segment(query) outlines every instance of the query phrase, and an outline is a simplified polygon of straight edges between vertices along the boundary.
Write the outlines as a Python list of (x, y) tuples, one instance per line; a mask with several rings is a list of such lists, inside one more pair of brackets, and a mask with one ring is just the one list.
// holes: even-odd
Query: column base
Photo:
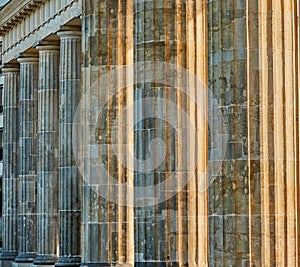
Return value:
[(31, 267), (32, 265), (32, 261), (31, 263), (25, 262), (13, 262), (12, 267)]
[(55, 266), (56, 260), (57, 262), (57, 257), (53, 255), (37, 255), (37, 256), (33, 262), (33, 266), (38, 266), (42, 267), (46, 266), (50, 267), (48, 266)]
[(81, 265), (81, 257), (59, 257), (58, 261), (55, 264), (56, 267), (77, 267)]
[(17, 252), (2, 252), (0, 256), (0, 261), (4, 261), (5, 260), (10, 261), (14, 261), (18, 254)]
[(36, 254), (34, 253), (19, 253), (15, 260), (18, 263), (31, 263), (35, 260), (36, 256)]

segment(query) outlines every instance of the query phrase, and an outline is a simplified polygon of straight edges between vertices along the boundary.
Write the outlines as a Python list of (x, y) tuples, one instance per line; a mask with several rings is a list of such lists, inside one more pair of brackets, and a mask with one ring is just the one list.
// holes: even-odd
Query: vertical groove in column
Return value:
[[(126, 92), (127, 88), (124, 88), (116, 94), (116, 118), (118, 118), (116, 142), (117, 146), (117, 157), (118, 159), (117, 164), (118, 180), (119, 184), (127, 183), (126, 169), (123, 165), (126, 159), (126, 132), (124, 128), (126, 123), (126, 114), (124, 109), (126, 106)], [(129, 218), (127, 217), (126, 206), (123, 206), (127, 199), (127, 195), (121, 186), (118, 191), (117, 210), (117, 214), (116, 218), (117, 222), (117, 259), (116, 259), (119, 264), (126, 264), (127, 260), (126, 232), (126, 223)], [(124, 26), (126, 19), (126, 7), (122, 0), (119, 0), (117, 8), (118, 9), (117, 18), (117, 38), (116, 42), (117, 46), (116, 53), (116, 66), (122, 66), (126, 64), (126, 29)], [(126, 77), (123, 70), (117, 74), (116, 88), (121, 89)]]
[(287, 266), (297, 266), (297, 248), (296, 244), (298, 235), (296, 226), (297, 206), (297, 197), (296, 193), (298, 176), (296, 176), (296, 167), (299, 163), (296, 159), (296, 117), (295, 100), (297, 95), (296, 93), (299, 88), (296, 87), (296, 64), (295, 62), (297, 50), (295, 46), (296, 30), (296, 15), (295, 17), (296, 3), (292, 0), (283, 1), (283, 24), (284, 33), (283, 37), (284, 41), (284, 72), (285, 80), (284, 87), (285, 109), (286, 114), (285, 125), (286, 147), (286, 186), (287, 190), (286, 194), (287, 218), (286, 216), (287, 223)]
[[(134, 188), (134, 173), (133, 169), (129, 167), (126, 171), (127, 179), (128, 192), (126, 192), (126, 200), (127, 206), (126, 210), (127, 214), (126, 237), (126, 260), (129, 266), (134, 266), (135, 251), (134, 250), (134, 209), (133, 205), (134, 201), (134, 194), (130, 194), (130, 188)], [(126, 50), (126, 54), (125, 59), (126, 65), (132, 65), (134, 61), (134, 2), (133, 1), (126, 1), (125, 7), (126, 9), (126, 42), (125, 46)], [(131, 155), (134, 155), (134, 132), (131, 125), (134, 125), (134, 112), (132, 109), (128, 109), (125, 113), (127, 125), (126, 130), (126, 144), (128, 144), (126, 151), (126, 158), (127, 166), (135, 166)], [(133, 106), (134, 102), (134, 86), (132, 85), (127, 87), (126, 92), (126, 106)], [(131, 71), (126, 71), (126, 80), (127, 84), (133, 79)]]
[[(101, 236), (98, 215), (100, 213), (97, 207), (99, 207), (99, 198), (95, 188), (89, 183), (90, 181), (83, 176), (82, 185), (82, 248), (82, 266), (100, 263), (100, 250), (101, 244), (100, 240)], [(82, 21), (83, 37), (83, 45), (82, 49), (83, 57), (83, 71), (82, 75), (83, 83), (83, 93), (87, 93), (95, 82), (98, 86), (97, 80), (99, 79), (99, 69), (97, 68), (101, 52), (100, 45), (100, 31), (97, 31), (95, 25), (100, 22), (98, 18), (99, 8), (97, 1), (85, 0), (83, 7), (83, 14), (85, 14)], [(86, 122), (86, 129), (81, 130), (84, 132), (82, 138), (83, 145), (82, 150), (87, 149), (97, 141), (90, 140), (90, 136), (92, 136), (93, 127), (92, 114), (82, 109), (83, 114), (81, 119), (83, 124)], [(90, 101), (91, 105), (98, 105), (99, 100), (95, 97), (93, 102), (93, 95), (89, 96), (87, 101)], [(88, 151), (86, 157), (91, 156)], [(85, 167), (89, 168), (90, 166)]]
[[(114, 194), (114, 183), (112, 177), (120, 178), (118, 176), (117, 161), (114, 156), (112, 146), (118, 144), (117, 136), (115, 134), (116, 112), (118, 108), (117, 103), (116, 86), (117, 79), (108, 73), (108, 84), (106, 88), (100, 84), (101, 90), (107, 90), (107, 95), (112, 96), (107, 98), (106, 107), (107, 105), (105, 136), (105, 144), (107, 147), (107, 176), (108, 191), (110, 200), (103, 199), (102, 206), (105, 211), (106, 209), (106, 220), (102, 221), (106, 224), (106, 230), (105, 237), (108, 249), (107, 254), (107, 262), (109, 263), (117, 261), (117, 235), (116, 231), (117, 219), (117, 215), (116, 204), (118, 203), (117, 198)], [(108, 10), (106, 19), (107, 27), (107, 60), (106, 65), (110, 70), (111, 66), (117, 66), (117, 52), (120, 48), (116, 46), (118, 33), (116, 20), (118, 20), (118, 1), (111, 1), (107, 3), (107, 10)]]
[[(143, 48), (143, 43), (145, 39), (145, 1), (133, 1), (134, 5), (134, 34), (134, 63), (137, 63), (137, 57), (140, 62), (145, 61), (145, 52)], [(143, 217), (143, 207), (134, 207), (134, 229), (135, 233), (134, 244), (134, 248), (135, 262), (143, 262), (147, 259), (145, 257), (146, 251), (146, 242), (147, 242), (145, 229), (146, 221)], [(135, 105), (134, 116), (134, 121), (135, 125), (134, 130), (134, 140), (135, 158), (142, 160), (144, 155), (143, 132), (145, 122), (142, 119), (144, 114), (143, 107), (140, 103)], [(145, 186), (144, 182), (146, 179), (142, 171), (139, 172), (135, 171), (134, 176), (134, 188), (141, 188)], [(143, 97), (143, 91), (145, 86), (142, 82), (134, 85), (134, 102), (140, 101)], [(144, 80), (144, 74), (143, 70), (135, 70), (135, 78), (140, 81)], [(143, 192), (138, 195), (134, 194), (134, 203), (136, 203), (137, 199), (141, 199)], [(140, 167), (135, 159), (134, 165), (136, 169)], [(149, 254), (150, 258), (152, 256), (150, 252)], [(153, 5), (149, 2), (149, 6)]]
[[(295, 100), (296, 105), (295, 112), (295, 117), (297, 118), (296, 123), (297, 132), (296, 137), (296, 162), (299, 162), (300, 158), (300, 129), (299, 125), (300, 97), (299, 91), (298, 89), (300, 85), (300, 18), (300, 1), (298, 0), (295, 5), (293, 11), (294, 15), (295, 27), (294, 43), (295, 53), (294, 51), (295, 57), (295, 62), (294, 60), (295, 68), (295, 86), (296, 90), (295, 95), (296, 99)], [(300, 227), (300, 216), (296, 217), (297, 236), (296, 247), (297, 245), (296, 253), (297, 251), (296, 265), (299, 266), (300, 262), (300, 233), (299, 235)], [(296, 195), (297, 215), (300, 211), (300, 179), (297, 177), (296, 184)], [(299, 164), (296, 164), (296, 176), (299, 177), (300, 171)]]
[(272, 37), (272, 1), (258, 1), (259, 9), (259, 62), (260, 76), (259, 80), (260, 92), (260, 142), (261, 158), (260, 162), (261, 168), (261, 212), (262, 224), (261, 233), (262, 237), (261, 258), (261, 264), (264, 266), (270, 266), (275, 265), (275, 226), (274, 179), (274, 147), (273, 143), (274, 133), (274, 119), (273, 112), (274, 108), (273, 89), (273, 56), (272, 52), (273, 48)]
[[(187, 158), (188, 164), (187, 172), (188, 178), (188, 200), (187, 204), (188, 212), (188, 227), (187, 231), (188, 237), (188, 265), (193, 267), (197, 267), (197, 236), (198, 238), (197, 227), (197, 178), (191, 165), (195, 160), (196, 152), (195, 148), (196, 140), (195, 132), (188, 128), (187, 131), (187, 147), (190, 151), (187, 152), (188, 160)], [(187, 49), (186, 68), (190, 73), (195, 74), (196, 66), (196, 50), (195, 41), (196, 33), (195, 14), (196, 0), (186, 0), (186, 51)], [(195, 100), (192, 96), (196, 96), (196, 92), (195, 81), (192, 79), (187, 79), (187, 92), (188, 97), (187, 102), (187, 110), (189, 118), (192, 122), (196, 124), (196, 111)]]
[(32, 262), (36, 255), (37, 250), (36, 243), (37, 208), (36, 203), (36, 184), (37, 180), (36, 176), (37, 158), (37, 103), (38, 81), (38, 54), (28, 55), (18, 59), (21, 65), (20, 74), (20, 95), (19, 106), (20, 134), (19, 141), (20, 157), (19, 164), (20, 168), (19, 173), (19, 239), (19, 253), (16, 259), (17, 262)]
[(198, 239), (197, 250), (198, 266), (208, 266), (209, 262), (208, 261), (209, 256), (208, 253), (208, 186), (210, 185), (208, 182), (208, 157), (208, 95), (207, 87), (208, 83), (208, 41), (207, 8), (207, 4), (205, 0), (201, 1), (196, 1), (196, 7), (195, 11), (196, 21), (196, 69), (195, 73), (197, 78), (196, 84), (197, 122), (196, 121), (197, 129), (197, 163), (198, 161), (197, 170), (197, 197), (198, 195), (197, 203), (198, 209), (197, 216), (198, 220), (197, 223)]
[[(296, 127), (297, 131), (296, 138), (296, 159), (298, 163), (300, 159), (300, 135), (299, 118), (300, 110), (299, 106), (300, 102), (300, 96), (299, 92), (300, 84), (300, 1), (298, 0), (294, 6), (294, 10), (293, 11), (295, 20), (294, 31), (295, 36), (294, 37), (295, 59), (295, 75), (296, 89), (295, 98), (296, 108), (295, 107)], [(300, 218), (298, 215), (296, 219), (297, 223), (297, 240), (296, 244), (297, 248), (296, 253), (297, 251), (297, 255), (296, 262), (298, 267), (300, 263)], [(297, 192), (296, 196), (297, 214), (300, 214), (300, 178), (296, 178), (296, 184)], [(300, 172), (299, 163), (296, 166), (296, 175), (299, 177)]]
[(260, 114), (260, 94), (259, 87), (260, 83), (259, 48), (258, 2), (254, 1), (247, 1), (246, 5), (247, 27), (247, 89), (247, 101), (248, 141), (248, 162), (249, 196), (249, 241), (250, 263), (251, 266), (257, 266), (261, 265), (261, 215), (261, 175), (260, 162), (261, 158), (260, 133), (260, 122), (259, 118)]
[[(174, 197), (171, 199), (166, 201), (165, 206), (165, 224), (162, 228), (160, 233), (165, 235), (164, 253), (164, 258), (172, 261), (171, 255), (172, 251), (170, 242), (170, 238), (172, 235), (173, 230), (173, 226), (174, 214), (176, 214), (176, 198)], [(173, 10), (168, 8), (170, 4), (166, 1), (164, 1), (164, 26), (165, 44), (166, 44), (164, 53), (165, 55), (165, 62), (169, 64), (171, 63), (174, 64), (174, 57), (172, 57), (172, 46), (174, 39), (174, 26), (175, 28), (174, 19), (174, 14)], [(175, 148), (173, 148), (173, 151), (169, 153), (166, 153), (164, 168), (165, 168), (164, 179), (168, 178), (172, 173), (172, 167), (174, 170), (175, 158)], [(167, 147), (171, 147), (175, 142), (174, 134), (174, 130), (165, 121), (165, 126), (164, 133), (163, 137), (165, 141)], [(164, 90), (164, 98), (175, 102), (175, 93), (172, 87), (166, 84)], [(170, 110), (165, 106), (166, 120), (169, 121), (172, 115)], [(166, 186), (166, 191), (171, 189), (167, 184)], [(167, 81), (167, 72), (165, 78)], [(165, 193), (166, 197), (168, 195)]]
[(15, 65), (5, 65), (2, 70), (5, 75), (4, 82), (4, 101), (3, 114), (4, 112), (3, 123), (4, 132), (3, 135), (3, 148), (4, 152), (3, 167), (3, 176), (2, 181), (3, 191), (3, 244), (1, 256), (1, 261), (13, 261), (18, 253), (18, 226), (17, 222), (18, 180), (19, 171), (18, 166), (18, 151), (19, 129), (18, 125), (19, 121), (18, 119), (19, 97), (19, 66), (14, 64)]
[(59, 46), (55, 44), (38, 47), (39, 53), (39, 79), (38, 102), (38, 171), (37, 175), (38, 195), (38, 214), (37, 237), (37, 256), (34, 261), (34, 265), (53, 264), (57, 261), (58, 233), (58, 132), (59, 126), (58, 122), (59, 104)]
[[(166, 226), (165, 209), (166, 211), (166, 201), (158, 203), (154, 206), (154, 213), (155, 215), (152, 223), (154, 227), (151, 234), (153, 239), (154, 255), (155, 260), (161, 262), (170, 262), (166, 253), (166, 248), (168, 241), (165, 230)], [(165, 13), (170, 13), (170, 9), (174, 6), (174, 2), (164, 3), (154, 1), (153, 24), (155, 28), (153, 32), (153, 37), (156, 43), (162, 40), (166, 41), (165, 33), (166, 23), (164, 16)], [(167, 140), (163, 138), (167, 128), (170, 128), (162, 118), (166, 117), (165, 110), (165, 105), (161, 104), (157, 108), (154, 113), (156, 118), (153, 125), (154, 126), (152, 139), (154, 138), (162, 140), (166, 146), (166, 154), (170, 154), (171, 148), (167, 146)], [(152, 184), (162, 184), (167, 178), (167, 173), (170, 168), (163, 163), (162, 166), (153, 170)], [(166, 42), (163, 46), (155, 44), (153, 52), (154, 52), (153, 59), (159, 62), (166, 62)], [(155, 84), (154, 82), (152, 95), (158, 99), (167, 99), (165, 93), (167, 89), (167, 84)], [(158, 146), (154, 146), (153, 156), (153, 160), (158, 159), (161, 155), (162, 151)], [(154, 197), (157, 198), (164, 193), (162, 185), (160, 188), (154, 189), (153, 192)], [(157, 80), (159, 75), (154, 75), (154, 81)], [(164, 158), (165, 163), (168, 158)]]
[(285, 104), (284, 89), (284, 74), (283, 72), (284, 68), (283, 39), (284, 35), (283, 22), (283, 16), (282, 11), (284, 2), (272, 1), (273, 5), (273, 25), (272, 23), (273, 31), (273, 61), (274, 77), (273, 81), (274, 95), (274, 145), (275, 189), (275, 214), (276, 248), (276, 266), (287, 266), (287, 250), (286, 243), (287, 239), (286, 232), (286, 159), (285, 151), (286, 147), (285, 128), (286, 113), (284, 108)]
[[(178, 181), (177, 205), (176, 228), (177, 232), (176, 237), (176, 248), (175, 253), (179, 266), (184, 266), (188, 261), (187, 249), (188, 245), (187, 234), (187, 194), (186, 187), (182, 185), (186, 183), (185, 173), (187, 160), (186, 155), (184, 152), (185, 148), (186, 130), (185, 123), (181, 114), (177, 114), (178, 133), (176, 139), (176, 165)], [(186, 68), (186, 52), (185, 48), (186, 42), (186, 22), (185, 18), (186, 14), (186, 7), (184, 1), (180, 0), (175, 0), (175, 35), (176, 45), (175, 52), (175, 65), (181, 68)], [(182, 91), (176, 89), (176, 105), (186, 111), (186, 97)], [(185, 85), (181, 79), (177, 77), (177, 81), (178, 87), (184, 88)]]
[[(98, 78), (101, 82), (101, 76), (106, 74), (108, 75), (107, 79), (108, 83), (106, 86), (99, 84), (99, 90), (104, 99), (99, 99), (99, 103), (101, 103), (105, 110), (102, 114), (101, 119), (98, 119), (98, 138), (101, 139), (100, 144), (107, 149), (102, 155), (102, 162), (104, 165), (106, 172), (102, 174), (101, 181), (101, 185), (106, 188), (108, 193), (107, 195), (109, 198), (111, 193), (110, 182), (110, 175), (112, 175), (114, 163), (111, 153), (111, 144), (113, 143), (111, 139), (111, 133), (113, 121), (113, 115), (115, 110), (112, 109), (112, 103), (115, 97), (113, 93), (114, 87), (112, 84), (114, 82), (108, 73), (113, 64), (113, 41), (115, 28), (111, 23), (116, 14), (116, 10), (112, 7), (113, 3), (106, 0), (103, 4), (98, 6), (98, 11), (101, 15), (101, 20), (99, 21), (100, 27), (106, 29), (100, 33), (100, 46), (98, 47), (102, 56), (99, 62)], [(99, 236), (102, 240), (98, 249), (98, 257), (95, 257), (95, 262), (108, 265), (112, 263), (112, 232), (111, 227), (112, 223), (111, 221), (114, 214), (110, 211), (114, 203), (100, 194), (101, 195), (97, 195), (98, 201), (98, 205), (102, 208), (96, 212)]]
[(73, 128), (74, 118), (80, 99), (81, 54), (81, 32), (78, 28), (77, 31), (73, 30), (67, 31), (62, 31), (57, 34), (61, 37), (60, 46), (60, 79), (59, 128), (59, 193), (59, 252), (60, 256), (55, 266), (73, 266), (80, 265), (81, 259), (81, 246), (80, 242), (81, 230), (81, 176), (77, 167), (72, 148)]

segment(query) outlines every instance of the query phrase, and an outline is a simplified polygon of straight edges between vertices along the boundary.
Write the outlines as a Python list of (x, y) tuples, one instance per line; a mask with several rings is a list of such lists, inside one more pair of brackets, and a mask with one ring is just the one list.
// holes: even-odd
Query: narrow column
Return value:
[(38, 54), (30, 54), (18, 59), (20, 63), (20, 77), (19, 122), (20, 127), (19, 148), (20, 153), (19, 164), (19, 182), (18, 213), (19, 235), (19, 253), (16, 262), (21, 262), (23, 267), (25, 262), (29, 263), (33, 261), (36, 255), (36, 200), (36, 177), (37, 141), (36, 137), (37, 131), (37, 109), (38, 63)]
[(18, 178), (18, 131), (18, 106), (19, 84), (19, 66), (15, 64), (16, 65), (6, 65), (2, 70), (5, 75), (4, 86), (4, 117), (3, 121), (4, 125), (3, 144), (4, 154), (2, 186), (3, 194), (3, 244), (2, 253), (0, 259), (2, 262), (2, 267), (6, 267), (11, 266), (12, 262), (18, 254), (18, 236), (17, 213), (17, 194), (18, 190), (17, 186)]
[(81, 32), (80, 29), (76, 31), (63, 31), (58, 34), (61, 38), (60, 71), (60, 100), (59, 129), (59, 159), (59, 225), (59, 248), (60, 256), (56, 266), (79, 266), (81, 261), (80, 240), (81, 214), (81, 182), (80, 174), (76, 165), (76, 162), (72, 152), (72, 129), (75, 113), (80, 100), (80, 79), (81, 67), (80, 63), (81, 47)]
[(39, 54), (39, 77), (38, 100), (38, 172), (37, 176), (38, 196), (38, 213), (37, 236), (37, 257), (34, 262), (35, 265), (50, 265), (55, 263), (57, 258), (58, 236), (58, 159), (58, 133), (59, 89), (59, 44), (47, 44), (38, 46)]

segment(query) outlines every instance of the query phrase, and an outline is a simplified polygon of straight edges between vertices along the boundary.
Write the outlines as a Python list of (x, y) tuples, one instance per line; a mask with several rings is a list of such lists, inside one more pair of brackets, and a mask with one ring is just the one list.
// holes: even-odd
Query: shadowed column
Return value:
[(57, 158), (58, 142), (58, 116), (59, 108), (58, 104), (59, 98), (59, 45), (55, 44), (38, 45), (39, 55), (39, 79), (38, 102), (38, 174), (37, 178), (38, 190), (38, 213), (37, 236), (37, 257), (34, 262), (35, 265), (50, 265), (55, 263), (57, 258), (58, 236), (58, 209), (58, 162)]
[(18, 236), (17, 213), (17, 196), (18, 188), (17, 190), (18, 176), (18, 129), (18, 106), (19, 84), (19, 65), (6, 65), (2, 70), (5, 75), (4, 84), (4, 117), (3, 121), (4, 125), (3, 144), (4, 154), (2, 186), (3, 194), (3, 248), (0, 260), (2, 261), (2, 267), (6, 267), (11, 266), (12, 261), (14, 260), (18, 253)]
[(60, 158), (59, 167), (59, 246), (60, 256), (55, 266), (79, 266), (81, 261), (80, 240), (81, 214), (81, 177), (72, 152), (72, 139), (73, 133), (72, 129), (74, 117), (80, 98), (80, 79), (81, 67), (80, 63), (81, 49), (81, 32), (79, 27), (79, 30), (67, 31), (63, 31), (58, 33), (61, 38), (60, 75), (60, 98), (59, 137)]
[(18, 59), (20, 63), (20, 91), (19, 110), (20, 130), (19, 145), (20, 157), (19, 162), (20, 166), (19, 175), (19, 197), (18, 208), (19, 212), (18, 216), (19, 230), (19, 253), (16, 261), (22, 263), (29, 262), (27, 263), (33, 262), (36, 255), (36, 180), (36, 168), (37, 144), (36, 140), (37, 128), (37, 107), (38, 73), (38, 54), (30, 54)]

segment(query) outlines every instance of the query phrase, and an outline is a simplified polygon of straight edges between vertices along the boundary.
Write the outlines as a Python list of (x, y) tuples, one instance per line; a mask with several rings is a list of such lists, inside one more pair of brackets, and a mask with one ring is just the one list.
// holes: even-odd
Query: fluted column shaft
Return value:
[(58, 156), (58, 128), (59, 96), (59, 45), (45, 45), (38, 47), (39, 53), (39, 78), (38, 101), (38, 172), (37, 176), (38, 192), (38, 213), (37, 236), (37, 257), (33, 263), (37, 265), (54, 264), (57, 258), (58, 234)]
[[(178, 69), (187, 68), (189, 73), (196, 74), (203, 81), (207, 81), (206, 36), (206, 2), (198, 0), (148, 1), (103, 1), (95, 10), (93, 1), (84, 0), (83, 9), (83, 85), (85, 92), (89, 89), (97, 91), (101, 95), (90, 95), (88, 100), (93, 109), (84, 107), (82, 114), (85, 135), (82, 151), (88, 151), (83, 156), (83, 169), (87, 171), (83, 186), (83, 225), (82, 244), (83, 266), (109, 266), (114, 262), (128, 266), (193, 266), (207, 266), (207, 196), (200, 184), (206, 184), (203, 175), (207, 164), (207, 133), (206, 118), (196, 109), (194, 101), (188, 101), (187, 93), (191, 93), (202, 104), (201, 108), (205, 108), (206, 96), (203, 90), (194, 91), (192, 81), (188, 85), (184, 77), (168, 71), (171, 65), (163, 67), (158, 76), (158, 67), (165, 62), (178, 65)], [(118, 188), (122, 182), (135, 188), (131, 195), (135, 205), (133, 210), (123, 208), (106, 200), (108, 194), (118, 197), (118, 204), (130, 194)], [(98, 185), (93, 188), (86, 178), (95, 171), (97, 163), (107, 171), (101, 178), (105, 182), (100, 185), (108, 191), (105, 197), (97, 195)], [(147, 99), (151, 101), (155, 99), (166, 100), (173, 103), (186, 113), (197, 129), (189, 129), (183, 115), (175, 114), (160, 102), (152, 106), (146, 104)], [(117, 67), (135, 63), (134, 74), (129, 68), (125, 79), (122, 75), (123, 68), (118, 69), (119, 80), (110, 71)], [(159, 139), (164, 142), (165, 156), (161, 147), (151, 146), (153, 139)], [(127, 131), (121, 132), (119, 124), (125, 114)], [(130, 166), (122, 166), (122, 161), (130, 159), (130, 153), (135, 154)], [(134, 112), (130, 114), (122, 111), (128, 107), (134, 103)], [(120, 86), (128, 77), (128, 84), (134, 79), (134, 86)], [(178, 182), (172, 183), (166, 182), (174, 173)], [(172, 85), (174, 77), (179, 82), (181, 91)], [(101, 105), (102, 116), (92, 113)], [(153, 163), (163, 155), (163, 160), (158, 167)], [(116, 93), (118, 87), (126, 89), (126, 98), (123, 92)], [(153, 69), (143, 62), (158, 63)], [(198, 161), (202, 161), (197, 170), (191, 166)], [(111, 191), (114, 182), (107, 173), (119, 181)], [(173, 126), (168, 121), (169, 117), (176, 119)], [(96, 132), (93, 124), (96, 117), (98, 127)], [(198, 145), (190, 146), (197, 137)], [(108, 148), (116, 145), (116, 153)], [(123, 139), (129, 147), (121, 146)], [(191, 90), (182, 93), (190, 84)], [(187, 179), (195, 176), (187, 186)], [(93, 148), (100, 147), (106, 148), (100, 151)], [(98, 163), (93, 156), (98, 153)], [(105, 75), (108, 80), (101, 84)], [(93, 155), (92, 164), (87, 164)], [(166, 77), (165, 81), (159, 80), (162, 76)], [(169, 192), (179, 193), (170, 196)], [(193, 150), (187, 149), (188, 144)], [(97, 30), (96, 24), (102, 30)], [(105, 190), (101, 189), (100, 194)]]
[(80, 100), (80, 79), (81, 67), (80, 63), (81, 49), (81, 31), (63, 31), (58, 34), (61, 38), (60, 55), (60, 103), (59, 126), (59, 177), (59, 246), (60, 256), (56, 266), (75, 266), (80, 265), (81, 260), (80, 241), (81, 215), (81, 178), (72, 150), (72, 129), (75, 113)]
[(19, 230), (19, 253), (16, 261), (21, 262), (32, 262), (36, 255), (36, 225), (37, 221), (36, 206), (36, 183), (37, 141), (37, 101), (38, 79), (38, 56), (37, 54), (18, 59), (20, 63), (20, 85), (19, 108), (19, 129), (20, 133), (19, 142), (19, 150), (20, 154), (19, 163), (19, 193), (18, 208), (19, 212), (18, 216)]
[[(132, 79), (132, 73), (125, 74), (121, 70), (115, 78), (107, 73), (114, 68), (132, 64), (134, 55), (133, 44), (133, 20), (133, 1), (119, 1), (104, 1), (95, 10), (93, 1), (85, 1), (83, 14), (83, 70), (82, 81), (84, 93), (89, 93), (86, 99), (93, 111), (90, 112), (89, 108), (84, 107), (81, 114), (83, 121), (82, 127), (83, 131), (81, 151), (84, 153), (94, 147), (99, 147), (98, 154), (98, 161), (95, 162), (94, 153), (83, 154), (85, 175), (83, 175), (82, 198), (82, 266), (108, 266), (115, 265), (134, 266), (134, 216), (132, 207), (127, 207), (124, 203), (132, 203), (133, 196), (127, 186), (126, 190), (121, 189), (110, 177), (115, 177), (119, 184), (124, 183), (133, 188), (134, 170), (123, 167), (121, 159), (133, 163), (127, 156), (131, 151), (133, 155), (133, 139), (132, 128), (134, 116), (133, 111), (124, 109), (128, 103), (133, 104), (133, 86), (121, 87), (124, 81)], [(96, 181), (94, 164), (102, 165), (107, 173), (101, 174), (101, 184)], [(108, 74), (109, 83), (103, 86), (103, 78)], [(125, 89), (114, 95), (117, 87)], [(103, 187), (108, 193), (104, 198), (102, 194)], [(127, 118), (124, 123), (124, 113), (131, 114)], [(113, 152), (112, 145), (116, 147), (116, 157)], [(94, 25), (98, 25), (103, 30), (99, 31)], [(117, 124), (129, 127), (113, 127)], [(95, 121), (98, 127), (95, 133)], [(91, 158), (93, 164), (87, 164)], [(97, 115), (93, 114), (97, 109)]]
[(4, 125), (3, 143), (4, 155), (2, 184), (3, 196), (3, 248), (1, 256), (1, 260), (14, 260), (18, 253), (18, 236), (17, 213), (17, 194), (18, 190), (17, 186), (18, 180), (18, 134), (18, 109), (19, 87), (19, 69), (18, 65), (8, 65), (2, 70), (5, 75), (4, 84), (4, 117), (3, 121)]

